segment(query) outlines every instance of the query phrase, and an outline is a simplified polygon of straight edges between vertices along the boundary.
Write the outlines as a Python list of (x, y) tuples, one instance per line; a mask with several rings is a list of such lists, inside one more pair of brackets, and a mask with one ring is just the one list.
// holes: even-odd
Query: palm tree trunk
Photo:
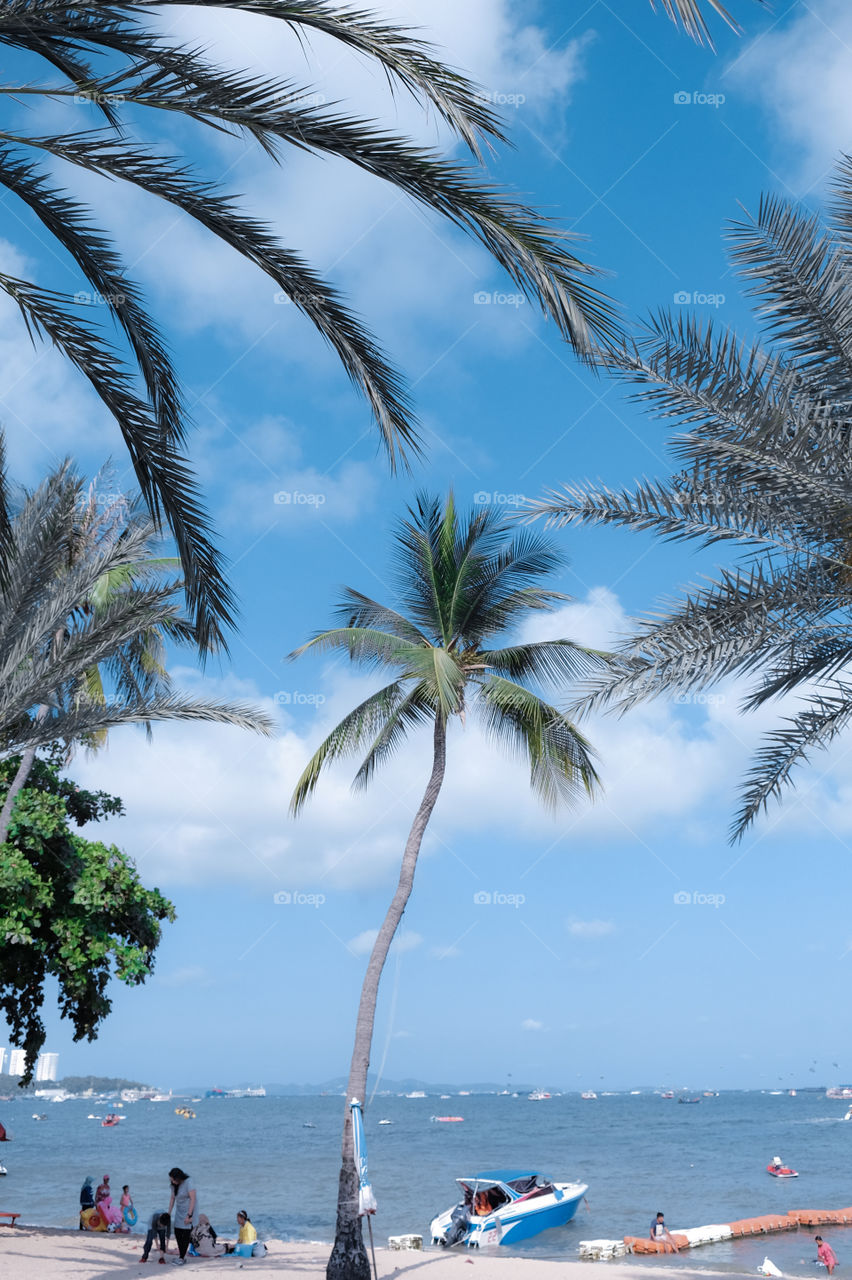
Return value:
[(15, 800), (27, 781), (32, 768), (36, 753), (36, 747), (28, 747), (23, 754), (17, 771), (10, 785), (0, 813), (0, 845), (5, 843)]
[(371, 1280), (370, 1264), (364, 1245), (358, 1207), (358, 1177), (354, 1161), (350, 1103), (353, 1098), (365, 1101), (372, 1039), (380, 980), (390, 947), (411, 894), (421, 843), (444, 779), (446, 755), (446, 725), (439, 711), (435, 717), (432, 772), (406, 842), (397, 888), (371, 953), (362, 987), (346, 1096), (335, 1244), (327, 1266), (327, 1280)]

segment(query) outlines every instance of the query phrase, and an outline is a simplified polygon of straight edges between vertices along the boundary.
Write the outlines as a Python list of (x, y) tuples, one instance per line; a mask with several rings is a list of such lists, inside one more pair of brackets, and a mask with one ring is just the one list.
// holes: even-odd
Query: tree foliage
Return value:
[[(108, 987), (112, 977), (131, 987), (143, 983), (152, 971), (164, 921), (175, 920), (174, 906), (156, 889), (144, 888), (133, 861), (115, 846), (82, 838), (72, 828), (123, 813), (121, 800), (106, 793), (85, 791), (60, 774), (57, 750), (37, 760), (15, 806), (6, 843), (0, 847), (0, 1008), (10, 1028), (11, 1041), (27, 1051), (27, 1084), (45, 1039), (42, 1012), (48, 980), (57, 982), (60, 1014), (74, 1025), (74, 1040), (94, 1040), (112, 1005)], [(0, 762), (0, 793), (7, 789), (19, 763), (15, 757)]]
[(742, 706), (748, 712), (785, 696), (793, 702), (792, 713), (765, 736), (745, 781), (732, 835), (739, 838), (771, 798), (780, 799), (797, 766), (836, 740), (852, 721), (852, 233), (852, 158), (847, 157), (835, 173), (833, 213), (827, 224), (778, 196), (763, 197), (756, 216), (731, 226), (731, 262), (754, 299), (769, 342), (742, 340), (728, 329), (682, 311), (653, 318), (638, 338), (604, 357), (612, 372), (635, 388), (635, 398), (658, 416), (684, 426), (672, 445), (681, 468), (667, 480), (645, 482), (617, 491), (600, 484), (571, 485), (547, 495), (533, 509), (554, 523), (609, 524), (650, 531), (664, 539), (728, 545), (738, 559), (709, 580), (689, 585), (680, 599), (668, 600), (619, 647), (619, 660), (586, 700), (586, 709), (611, 706), (622, 711), (653, 695), (696, 691), (727, 677), (743, 677), (749, 687)]

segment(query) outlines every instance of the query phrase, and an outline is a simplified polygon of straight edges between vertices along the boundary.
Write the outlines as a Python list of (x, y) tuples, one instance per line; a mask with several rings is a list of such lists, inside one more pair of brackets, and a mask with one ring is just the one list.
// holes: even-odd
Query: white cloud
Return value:
[(521, 1026), (524, 1031), (537, 1032), (544, 1029), (544, 1024), (540, 1021), (528, 1017), (521, 1022)]
[(852, 141), (852, 82), (849, 51), (852, 44), (852, 11), (846, 0), (814, 0), (810, 5), (794, 6), (792, 21), (778, 24), (749, 43), (726, 71), (726, 80), (743, 93), (758, 99), (774, 124), (778, 142), (777, 155), (772, 157), (772, 167), (797, 188), (806, 188), (820, 182), (841, 150), (848, 150)]
[[(371, 952), (378, 936), (378, 930), (364, 930), (346, 944), (349, 950), (356, 955), (366, 955)], [(395, 938), (390, 949), (401, 954), (415, 949), (423, 943), (423, 937), (414, 931), (407, 931)]]
[(593, 919), (588, 921), (576, 920), (569, 921), (567, 927), (570, 934), (575, 937), (585, 939), (596, 939), (613, 934), (616, 930), (615, 924), (611, 921)]

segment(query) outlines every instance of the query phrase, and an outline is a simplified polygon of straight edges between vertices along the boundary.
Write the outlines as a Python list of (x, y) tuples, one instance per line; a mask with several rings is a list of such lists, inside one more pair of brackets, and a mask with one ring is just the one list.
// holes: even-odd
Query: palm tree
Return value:
[[(524, 530), (510, 537), (504, 520), (491, 509), (481, 508), (461, 519), (451, 495), (442, 509), (439, 500), (421, 495), (395, 534), (395, 562), (399, 611), (347, 587), (337, 608), (339, 626), (317, 634), (291, 656), (340, 649), (356, 664), (394, 672), (394, 678), (345, 716), (316, 750), (295, 787), (290, 808), (297, 815), (318, 784), (323, 769), (343, 756), (363, 755), (354, 785), (363, 788), (414, 728), (429, 727), (432, 739), (432, 769), (404, 849), (397, 889), (372, 949), (361, 993), (346, 1099), (365, 1097), (378, 988), (386, 957), (410, 896), (422, 839), (445, 777), (447, 729), (451, 721), (475, 713), (491, 736), (529, 760), (531, 788), (547, 806), (576, 802), (581, 794), (592, 795), (597, 784), (590, 746), (564, 713), (540, 698), (535, 686), (569, 683), (605, 662), (604, 656), (565, 639), (490, 648), (516, 623), (535, 610), (548, 610), (567, 598), (538, 584), (563, 562), (549, 542)], [(330, 1280), (368, 1280), (370, 1272), (362, 1241), (348, 1104), (344, 1126), (335, 1246), (326, 1272)]]
[(179, 611), (180, 580), (163, 578), (162, 567), (149, 555), (154, 531), (151, 521), (132, 509), (117, 531), (111, 513), (98, 518), (85, 514), (86, 493), (68, 462), (62, 464), (10, 515), (0, 440), (0, 755), (23, 755), (0, 815), (0, 844), (5, 840), (14, 799), (26, 780), (36, 749), (61, 740), (67, 743), (90, 741), (114, 726), (133, 723), (146, 725), (164, 720), (205, 720), (272, 733), (272, 721), (263, 713), (242, 704), (189, 698), (174, 691), (160, 657), (163, 639), (194, 640), (195, 631)]
[(774, 345), (750, 344), (725, 329), (690, 315), (663, 315), (651, 322), (642, 336), (606, 358), (614, 374), (638, 386), (636, 397), (662, 417), (676, 419), (686, 428), (673, 442), (681, 468), (670, 479), (616, 492), (600, 485), (569, 486), (533, 505), (551, 523), (615, 524), (650, 531), (667, 539), (732, 543), (739, 554), (735, 567), (722, 569), (714, 580), (688, 586), (681, 600), (669, 602), (619, 648), (619, 661), (591, 693), (585, 706), (626, 708), (658, 694), (699, 690), (725, 677), (744, 676), (751, 682), (742, 707), (748, 712), (784, 695), (799, 694), (799, 709), (766, 735), (746, 778), (732, 833), (738, 839), (772, 797), (780, 799), (795, 767), (815, 749), (828, 747), (852, 719), (850, 626), (852, 618), (852, 158), (846, 157), (836, 173), (832, 216), (824, 229), (819, 219), (776, 197), (763, 197), (756, 218), (732, 225), (732, 261), (756, 301)]
[[(418, 429), (401, 378), (338, 292), (265, 224), (247, 215), (226, 189), (195, 175), (181, 154), (165, 155), (138, 136), (138, 108), (158, 112), (167, 131), (170, 115), (253, 141), (276, 163), (288, 147), (341, 158), (387, 182), (477, 239), (580, 352), (587, 353), (591, 339), (611, 336), (616, 328), (612, 307), (592, 282), (593, 271), (569, 250), (574, 237), (490, 182), (482, 166), (484, 146), (505, 140), (501, 124), (470, 81), (437, 60), (430, 48), (406, 29), (325, 0), (192, 0), (194, 11), (234, 10), (278, 20), (304, 39), (318, 31), (377, 65), (394, 90), (403, 90), (442, 120), (467, 149), (471, 163), (459, 163), (333, 105), (318, 107), (306, 87), (213, 66), (197, 51), (154, 29), (169, 8), (191, 0), (127, 0), (123, 3), (70, 5), (53, 0), (9, 0), (0, 10), (0, 46), (43, 59), (51, 78), (46, 84), (5, 79), (0, 94), (34, 108), (18, 129), (10, 121), (0, 132), (0, 187), (18, 198), (89, 281), (122, 336), (118, 347), (68, 295), (0, 272), (0, 288), (16, 301), (31, 333), (54, 344), (80, 371), (120, 425), (145, 502), (173, 532), (184, 568), (188, 601), (202, 645), (219, 640), (232, 621), (234, 605), (184, 451), (188, 420), (177, 375), (159, 330), (110, 238), (92, 222), (90, 212), (58, 186), (48, 166), (57, 158), (90, 173), (124, 181), (175, 206), (266, 273), (320, 331), (368, 402), (392, 466), (418, 450)], [(73, 105), (65, 131), (37, 133), (29, 122), (42, 120), (41, 103)], [(80, 98), (90, 100), (98, 126), (80, 131)]]
[[(171, 573), (173, 592), (179, 592), (181, 584), (174, 578), (181, 565), (175, 557), (152, 556), (153, 544), (159, 540), (154, 524), (137, 499), (129, 499), (124, 495), (112, 495), (109, 503), (102, 503), (103, 476), (94, 478), (87, 491), (76, 480), (77, 500), (64, 534), (57, 533), (64, 553), (57, 572), (62, 573), (79, 561), (102, 551), (106, 540), (126, 542), (131, 527), (140, 530), (145, 553), (138, 563), (117, 563), (95, 581), (90, 599), (78, 601), (73, 612), (83, 614), (108, 610), (118, 594), (142, 580), (158, 580)], [(131, 637), (99, 663), (82, 672), (73, 701), (105, 706), (114, 688), (139, 703), (155, 694), (170, 693), (171, 683), (165, 664), (165, 643), (190, 644), (195, 638), (192, 626), (181, 617), (168, 617), (155, 627)], [(0, 844), (4, 844), (16, 797), (28, 780), (38, 748), (33, 743), (24, 750), (0, 811)], [(84, 743), (89, 749), (97, 749), (105, 745), (109, 731), (102, 729), (85, 734)], [(36, 710), (36, 719), (47, 716), (49, 707), (45, 701)], [(67, 625), (54, 636), (54, 645), (59, 645), (65, 637)], [(151, 722), (145, 722), (146, 733), (151, 737)]]

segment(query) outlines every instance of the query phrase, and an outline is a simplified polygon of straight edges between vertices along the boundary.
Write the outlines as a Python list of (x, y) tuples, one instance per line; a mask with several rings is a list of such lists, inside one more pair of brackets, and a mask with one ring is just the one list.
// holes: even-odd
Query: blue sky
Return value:
[[(145, 288), (180, 361), (196, 423), (192, 446), (243, 608), (230, 663), (207, 671), (204, 684), (277, 707), (282, 733), (271, 743), (203, 726), (114, 735), (107, 753), (75, 761), (73, 776), (122, 795), (128, 815), (108, 831), (179, 908), (146, 989), (115, 992), (115, 1012), (95, 1045), (76, 1046), (54, 1015), (47, 1047), (62, 1052), (62, 1072), (121, 1073), (162, 1083), (317, 1080), (345, 1073), (365, 954), (389, 898), (404, 835), (428, 771), (428, 742), (415, 739), (366, 797), (351, 797), (345, 768), (330, 775), (297, 825), (286, 816), (289, 793), (311, 749), (370, 682), (328, 659), (286, 664), (284, 656), (327, 620), (341, 582), (386, 599), (388, 532), (416, 488), (453, 489), (465, 505), (486, 493), (503, 504), (564, 480), (599, 477), (613, 484), (667, 471), (665, 426), (641, 415), (617, 386), (588, 374), (481, 251), (376, 183), (332, 163), (297, 156), (274, 170), (248, 145), (183, 132), (171, 137), (344, 287), (408, 376), (429, 451), (411, 478), (389, 476), (364, 408), (305, 321), (277, 301), (270, 283), (152, 200), (68, 173), (64, 179), (101, 211)], [(725, 840), (738, 778), (763, 723), (739, 718), (733, 688), (697, 705), (656, 705), (592, 725), (607, 793), (596, 809), (550, 818), (529, 798), (523, 767), (494, 753), (472, 726), (451, 738), (449, 778), (428, 838), (401, 941), (386, 975), (373, 1058), (390, 1078), (517, 1080), (582, 1087), (656, 1081), (735, 1086), (852, 1076), (852, 1033), (837, 1012), (852, 960), (847, 907), (851, 765), (843, 746), (801, 776), (798, 796), (731, 850)], [(852, 17), (840, 0), (741, 7), (748, 34), (739, 40), (717, 23), (717, 55), (694, 46), (642, 3), (624, 6), (500, 0), (388, 0), (380, 10), (419, 25), (495, 97), (516, 146), (495, 156), (492, 172), (587, 238), (580, 251), (610, 274), (607, 287), (633, 317), (684, 297), (750, 336), (752, 317), (724, 257), (723, 228), (769, 189), (820, 207), (833, 158), (852, 135)], [(0, 404), (15, 474), (30, 482), (67, 451), (93, 471), (112, 453), (119, 483), (129, 481), (119, 440), (80, 382), (52, 353), (32, 353), (12, 309), (0, 308)], [(527, 632), (603, 644), (633, 616), (714, 562), (625, 533), (590, 531), (557, 535), (572, 563), (559, 584), (576, 602)], [(389, 102), (378, 79), (318, 39), (306, 54), (262, 24), (232, 17), (199, 30), (197, 13), (178, 14), (178, 31), (238, 65), (302, 77), (319, 92), (433, 139), (411, 104)], [(17, 269), (57, 288), (85, 288), (8, 199), (0, 203), (0, 240)], [(176, 660), (188, 688), (203, 682), (184, 655)], [(149, 136), (166, 144), (162, 121), (145, 121)]]

